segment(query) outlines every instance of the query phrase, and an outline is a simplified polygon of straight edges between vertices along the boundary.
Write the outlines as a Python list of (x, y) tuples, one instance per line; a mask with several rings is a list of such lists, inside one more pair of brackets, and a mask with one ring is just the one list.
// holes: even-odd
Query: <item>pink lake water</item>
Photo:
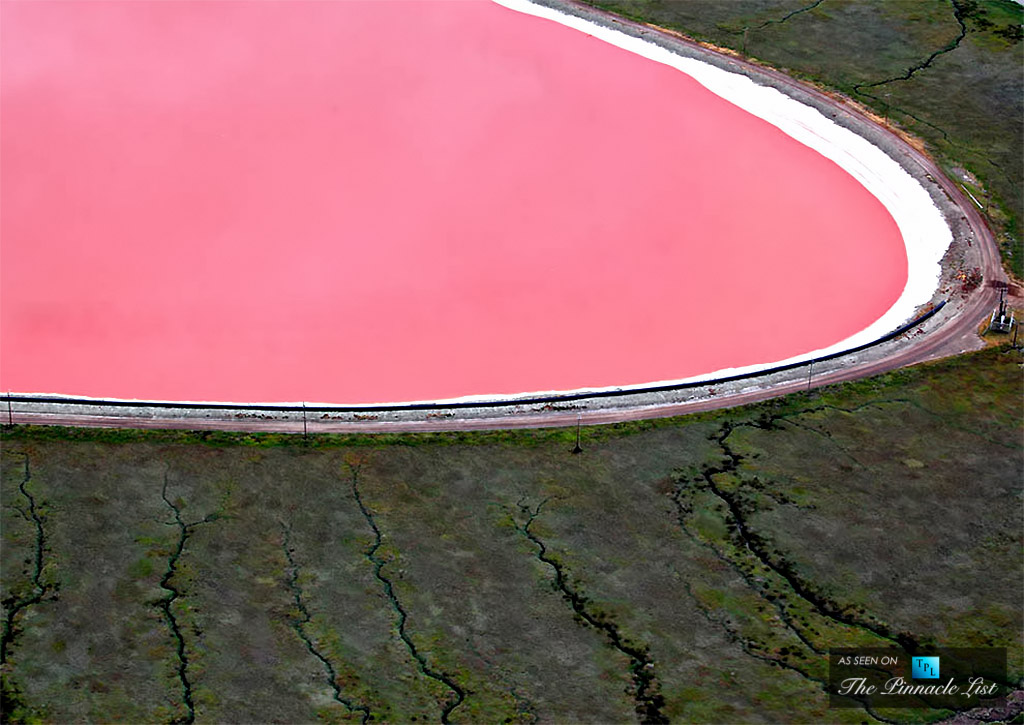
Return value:
[(897, 226), (883, 205), (834, 163), (708, 91), (686, 75), (567, 28), (481, 0), (425, 0), (378, 2), (140, 2), (3, 0), (0, 33), (0, 390), (165, 400), (388, 402), (640, 384), (779, 360), (829, 346), (869, 326), (897, 300), (907, 279), (907, 255)]

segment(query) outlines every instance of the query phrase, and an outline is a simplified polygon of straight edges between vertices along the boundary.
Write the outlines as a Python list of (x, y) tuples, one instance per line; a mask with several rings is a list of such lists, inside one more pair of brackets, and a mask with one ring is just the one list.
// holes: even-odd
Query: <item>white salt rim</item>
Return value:
[[(845, 351), (881, 338), (910, 319), (918, 307), (930, 301), (941, 275), (940, 261), (952, 241), (952, 233), (940, 211), (922, 185), (886, 153), (866, 139), (830, 120), (817, 110), (790, 97), (774, 88), (759, 85), (749, 78), (698, 60), (684, 57), (654, 43), (527, 0), (491, 0), (509, 9), (550, 20), (687, 74), (716, 95), (767, 122), (839, 165), (880, 201), (895, 220), (905, 244), (908, 263), (908, 281), (896, 302), (870, 326), (831, 346), (781, 360), (733, 368), (725, 368), (691, 377), (629, 385), (509, 394), (482, 394), (434, 400), (359, 404), (301, 402), (249, 403), (254, 405), (374, 407), (378, 405), (399, 406), (420, 403), (453, 403), (505, 401), (537, 397), (621, 390), (641, 392), (649, 387), (715, 380), (719, 378), (761, 371)], [(131, 399), (54, 395), (58, 398), (123, 401)], [(216, 401), (153, 401), (149, 402), (199, 404)], [(244, 408), (246, 403), (226, 403)]]
[[(819, 111), (786, 95), (775, 88), (759, 85), (747, 77), (698, 60), (681, 56), (659, 45), (528, 0), (491, 0), (509, 9), (550, 20), (656, 62), (670, 66), (688, 75), (714, 94), (775, 126), (792, 138), (833, 161), (852, 176), (884, 205), (898, 226), (905, 245), (908, 262), (908, 280), (900, 296), (886, 312), (868, 327), (830, 346), (777, 361), (719, 370), (691, 377), (636, 385), (589, 388), (559, 392), (572, 393), (638, 389), (648, 387), (700, 381), (759, 371), (808, 360), (851, 349), (878, 339), (910, 320), (918, 307), (930, 301), (941, 277), (941, 260), (953, 239), (952, 233), (942, 214), (924, 187), (897, 162), (868, 140), (834, 122)], [(464, 396), (450, 401), (480, 401), (526, 397), (526, 394), (510, 396)]]

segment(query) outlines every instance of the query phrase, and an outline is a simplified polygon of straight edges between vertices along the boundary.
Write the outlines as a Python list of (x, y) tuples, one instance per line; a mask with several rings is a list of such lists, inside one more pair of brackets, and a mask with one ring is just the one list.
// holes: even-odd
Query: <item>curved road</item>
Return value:
[(851, 365), (828, 366), (819, 374), (801, 369), (788, 379), (777, 381), (747, 381), (747, 387), (710, 385), (699, 394), (668, 402), (653, 402), (638, 395), (636, 404), (619, 402), (616, 408), (599, 399), (570, 410), (545, 409), (515, 410), (526, 406), (504, 406), (488, 412), (476, 408), (470, 417), (457, 411), (399, 416), (358, 415), (303, 418), (301, 413), (279, 416), (217, 412), (197, 417), (162, 417), (159, 411), (133, 412), (106, 408), (96, 414), (21, 404), (21, 410), (0, 410), (2, 422), (55, 425), (301, 433), (356, 432), (461, 431), (524, 427), (550, 427), (610, 423), (683, 414), (741, 405), (823, 385), (856, 379), (982, 347), (976, 331), (998, 303), (998, 293), (991, 283), (1006, 280), (995, 239), (977, 208), (928, 156), (916, 149), (891, 130), (875, 122), (850, 103), (799, 82), (782, 73), (703, 46), (674, 33), (627, 20), (574, 3), (562, 2), (559, 7), (632, 34), (669, 45), (722, 67), (746, 74), (841, 118), (869, 134), (924, 184), (935, 183), (943, 190), (951, 205), (943, 205), (960, 214), (973, 238), (971, 249), (986, 281), (961, 304), (946, 306), (953, 310), (952, 316), (939, 322), (937, 327), (894, 343), (886, 343), (876, 351), (857, 356)]

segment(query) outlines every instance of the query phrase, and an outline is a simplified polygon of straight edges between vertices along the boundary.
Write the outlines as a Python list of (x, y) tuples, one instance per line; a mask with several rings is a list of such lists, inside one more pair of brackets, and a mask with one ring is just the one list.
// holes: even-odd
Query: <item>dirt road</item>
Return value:
[[(919, 329), (863, 352), (778, 373), (721, 384), (715, 382), (671, 392), (644, 392), (608, 398), (523, 404), (505, 402), (494, 407), (406, 410), (356, 409), (273, 409), (266, 407), (219, 409), (175, 409), (138, 405), (107, 406), (70, 401), (62, 404), (3, 399), (0, 415), (5, 423), (141, 428), (254, 431), (297, 433), (435, 431), (455, 431), (564, 426), (609, 423), (682, 414), (741, 405), (814, 387), (868, 376), (933, 359), (955, 355), (982, 346), (976, 331), (998, 302), (998, 292), (992, 283), (1006, 281), (995, 239), (978, 210), (957, 184), (945, 177), (936, 163), (887, 126), (868, 116), (853, 104), (776, 72), (649, 26), (635, 23), (573, 3), (560, 2), (548, 4), (664, 45), (677, 52), (750, 77), (811, 105), (884, 149), (927, 188), (954, 230), (954, 245), (945, 262), (944, 289), (937, 292), (933, 302), (948, 301), (942, 312)], [(950, 283), (954, 266), (965, 262), (980, 269), (985, 282), (967, 295)]]

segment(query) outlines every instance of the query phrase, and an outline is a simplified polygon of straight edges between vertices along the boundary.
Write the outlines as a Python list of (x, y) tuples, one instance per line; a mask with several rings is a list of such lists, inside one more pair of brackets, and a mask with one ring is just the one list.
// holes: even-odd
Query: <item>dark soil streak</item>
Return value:
[(520, 502), (520, 510), (529, 517), (522, 527), (513, 519), (514, 527), (538, 548), (537, 558), (552, 568), (555, 574), (555, 586), (580, 618), (592, 627), (604, 633), (611, 645), (629, 658), (631, 663), (629, 669), (635, 685), (635, 711), (641, 723), (669, 723), (668, 718), (660, 711), (665, 703), (657, 680), (653, 671), (654, 665), (650, 658), (647, 647), (638, 647), (625, 642), (615, 623), (586, 611), (587, 599), (570, 587), (562, 565), (547, 554), (547, 548), (543, 541), (530, 531), (530, 527), (549, 498), (545, 499), (532, 511)]
[(720, 30), (731, 35), (743, 35), (743, 54), (746, 55), (746, 37), (748, 32), (761, 30), (772, 25), (782, 25), (795, 16), (807, 12), (816, 8), (824, 2), (824, 0), (816, 0), (809, 5), (795, 9), (780, 19), (769, 19), (755, 26), (745, 26), (741, 29), (733, 30), (729, 28), (721, 27)]
[(708, 622), (723, 629), (731, 641), (739, 644), (745, 654), (774, 666), (794, 672), (802, 677), (819, 685), (827, 692), (828, 681), (810, 674), (783, 659), (774, 657), (756, 648), (745, 638), (741, 636), (737, 628), (724, 617), (714, 617), (710, 610), (703, 605), (693, 592), (688, 581), (685, 585), (688, 592), (696, 604), (697, 608)]
[(857, 84), (853, 86), (855, 92), (862, 95), (870, 95), (861, 93), (861, 88), (871, 88), (881, 86), (893, 82), (910, 80), (916, 73), (929, 67), (937, 57), (957, 49), (962, 41), (966, 36), (968, 30), (964, 20), (965, 10), (957, 0), (950, 0), (954, 10), (954, 16), (960, 28), (960, 33), (955, 39), (942, 48), (935, 51), (923, 61), (907, 69), (903, 75), (868, 84)]
[(357, 704), (342, 696), (337, 673), (331, 662), (327, 658), (315, 645), (305, 630), (305, 626), (311, 621), (311, 616), (304, 602), (302, 589), (298, 583), (299, 567), (294, 559), (290, 539), (290, 528), (280, 521), (282, 532), (282, 547), (289, 565), (288, 575), (286, 583), (301, 617), (292, 619), (292, 627), (312, 655), (319, 660), (327, 673), (329, 683), (334, 693), (334, 699), (352, 713), (361, 712), (361, 722), (365, 724), (371, 717), (371, 713), (367, 705)]
[(799, 8), (789, 13), (779, 20), (769, 20), (764, 22), (755, 29), (759, 30), (774, 24), (782, 24), (786, 22), (791, 18), (797, 15), (814, 9), (823, 3), (825, 0), (818, 0), (807, 6)]
[(19, 615), (33, 605), (43, 602), (48, 598), (56, 598), (56, 584), (42, 582), (46, 542), (43, 519), (38, 510), (36, 500), (26, 487), (31, 479), (30, 459), (27, 454), (21, 453), (24, 459), (24, 475), (18, 489), (27, 500), (29, 507), (27, 512), (18, 507), (15, 508), (35, 527), (35, 539), (32, 583), (33, 587), (32, 594), (21, 600), (13, 594), (2, 601), (6, 613), (0, 638), (0, 665), (6, 663), (9, 648), (13, 643), (18, 633), (16, 620)]
[[(737, 629), (724, 618), (715, 618), (694, 594), (689, 583), (685, 583), (687, 590), (699, 610), (707, 621), (724, 629), (732, 642), (738, 643), (744, 653), (753, 658), (795, 673), (807, 680), (819, 684), (824, 692), (828, 692), (829, 684), (827, 680), (814, 676), (783, 659), (774, 657), (757, 649), (747, 640), (740, 635)], [(898, 725), (899, 721), (890, 720), (879, 715), (868, 705), (865, 697), (851, 696), (851, 698), (861, 704), (866, 714), (877, 721), (891, 725)]]
[(766, 567), (784, 579), (795, 593), (810, 604), (820, 615), (837, 623), (867, 631), (880, 638), (897, 644), (909, 652), (917, 651), (919, 644), (911, 635), (904, 633), (895, 634), (885, 625), (863, 621), (849, 614), (811, 588), (809, 584), (802, 580), (785, 560), (778, 562), (774, 561), (765, 549), (763, 538), (750, 530), (741, 507), (733, 495), (721, 489), (714, 481), (715, 474), (734, 472), (738, 469), (742, 456), (734, 452), (727, 443), (728, 438), (736, 428), (746, 424), (724, 423), (713, 439), (717, 441), (728, 460), (721, 466), (703, 468), (702, 475), (709, 491), (725, 503), (736, 532), (742, 544)]
[[(910, 405), (930, 415), (938, 415), (911, 400), (887, 399), (868, 402), (850, 409), (825, 404), (783, 414), (766, 413), (753, 421), (737, 423), (725, 422), (711, 439), (718, 443), (726, 459), (720, 466), (704, 466), (695, 482), (703, 482), (703, 489), (711, 492), (726, 506), (729, 513), (727, 520), (731, 523), (741, 544), (765, 567), (786, 582), (792, 591), (811, 606), (818, 615), (839, 624), (867, 631), (912, 653), (918, 650), (920, 643), (909, 633), (895, 633), (882, 623), (863, 620), (828, 599), (811, 588), (810, 584), (801, 579), (786, 560), (774, 561), (765, 548), (766, 542), (749, 528), (739, 497), (719, 487), (713, 476), (724, 473), (737, 473), (742, 457), (729, 446), (728, 439), (736, 429), (745, 426), (768, 430), (776, 429), (779, 422), (794, 423), (790, 418), (830, 409), (850, 415), (866, 408), (894, 404)], [(711, 542), (701, 542), (686, 526), (686, 518), (693, 510), (682, 499), (684, 478), (673, 494), (679, 525), (692, 540), (703, 543), (720, 559), (731, 565), (755, 592), (762, 593), (749, 574), (733, 562)], [(818, 682), (822, 682), (789, 663), (759, 652), (726, 622), (717, 622), (752, 656), (777, 664)], [(776, 606), (788, 628), (810, 649), (818, 654), (824, 653), (804, 637), (791, 619)], [(875, 713), (862, 698), (854, 698), (861, 704), (868, 715), (882, 722), (892, 722)], [(706, 618), (714, 622), (709, 613), (704, 611)], [(802, 424), (800, 427), (819, 432)], [(977, 431), (964, 431), (981, 436)], [(1012, 683), (999, 683), (1011, 687)], [(704, 609), (698, 600), (698, 608)]]
[[(1010, 443), (993, 439), (980, 431), (965, 427), (949, 420), (945, 415), (933, 411), (916, 401), (904, 398), (885, 398), (867, 402), (850, 408), (845, 408), (831, 404), (823, 404), (806, 408), (790, 413), (770, 416), (771, 421), (779, 420), (784, 422), (791, 423), (790, 418), (821, 411), (834, 411), (848, 415), (856, 413), (868, 408), (882, 408), (887, 405), (906, 405), (927, 415), (940, 420), (945, 426), (979, 438), (993, 445), (1014, 450), (1024, 450), (1024, 445), (1017, 443)], [(764, 423), (741, 424), (764, 428)]]
[(893, 105), (889, 100), (871, 93), (859, 89), (871, 86), (865, 86), (861, 85), (854, 87), (854, 92), (861, 96), (872, 99), (880, 103), (885, 104), (887, 123), (892, 122), (892, 113), (895, 112), (931, 128), (939, 133), (944, 141), (952, 146), (960, 148), (967, 148), (952, 139), (947, 131), (939, 126), (899, 106)]
[(444, 685), (454, 693), (454, 699), (450, 698), (444, 705), (441, 715), (441, 722), (447, 724), (451, 713), (464, 701), (467, 693), (452, 677), (431, 668), (425, 657), (418, 649), (406, 631), (408, 615), (395, 593), (392, 581), (381, 573), (387, 562), (377, 557), (376, 553), (382, 545), (382, 535), (373, 515), (365, 505), (360, 494), (358, 486), (359, 467), (350, 465), (352, 493), (359, 508), (375, 536), (374, 543), (366, 550), (365, 555), (373, 565), (375, 577), (380, 581), (389, 600), (398, 617), (398, 634), (417, 663), (422, 674)]
[(679, 527), (693, 542), (711, 551), (719, 561), (726, 565), (740, 576), (751, 590), (757, 593), (772, 605), (787, 628), (794, 636), (810, 650), (816, 654), (825, 654), (826, 650), (821, 649), (805, 636), (796, 622), (785, 606), (780, 598), (767, 599), (762, 592), (764, 587), (755, 580), (752, 574), (739, 567), (731, 560), (716, 546), (699, 538), (689, 528), (686, 523), (686, 516), (692, 514), (692, 509), (682, 499), (683, 484), (679, 483), (671, 496), (676, 508), (676, 516)]
[(540, 722), (540, 718), (534, 710), (534, 705), (530, 699), (525, 696), (519, 694), (516, 688), (512, 687), (509, 691), (516, 703), (517, 707), (517, 714), (521, 716), (524, 715), (529, 717), (528, 721), (529, 725), (535, 725)]
[(201, 520), (185, 524), (181, 517), (181, 510), (167, 497), (168, 477), (165, 472), (161, 496), (164, 501), (174, 512), (175, 524), (179, 530), (177, 545), (168, 560), (168, 566), (160, 582), (160, 587), (170, 593), (154, 604), (162, 611), (176, 643), (176, 650), (178, 659), (177, 674), (182, 686), (184, 704), (186, 708), (185, 718), (175, 718), (171, 723), (182, 723), (189, 725), (195, 721), (195, 709), (192, 694), (192, 686), (188, 676), (188, 658), (184, 639), (178, 622), (172, 610), (172, 605), (183, 593), (170, 583), (176, 573), (177, 563), (183, 553), (187, 540), (195, 527), (216, 520), (219, 515), (211, 514)]
[(964, 21), (965, 9), (955, 0), (951, 0), (954, 10), (954, 16), (960, 27), (959, 36), (942, 48), (932, 53), (927, 59), (907, 69), (903, 75), (871, 83), (859, 83), (852, 86), (854, 93), (861, 96), (872, 99), (877, 102), (885, 104), (887, 116), (894, 111), (929, 127), (940, 133), (944, 141), (956, 147), (965, 148), (962, 144), (954, 142), (946, 130), (900, 107), (894, 106), (885, 99), (877, 95), (868, 92), (863, 89), (880, 87), (890, 83), (910, 80), (916, 73), (929, 67), (937, 57), (957, 49), (962, 41), (966, 36), (968, 30)]

